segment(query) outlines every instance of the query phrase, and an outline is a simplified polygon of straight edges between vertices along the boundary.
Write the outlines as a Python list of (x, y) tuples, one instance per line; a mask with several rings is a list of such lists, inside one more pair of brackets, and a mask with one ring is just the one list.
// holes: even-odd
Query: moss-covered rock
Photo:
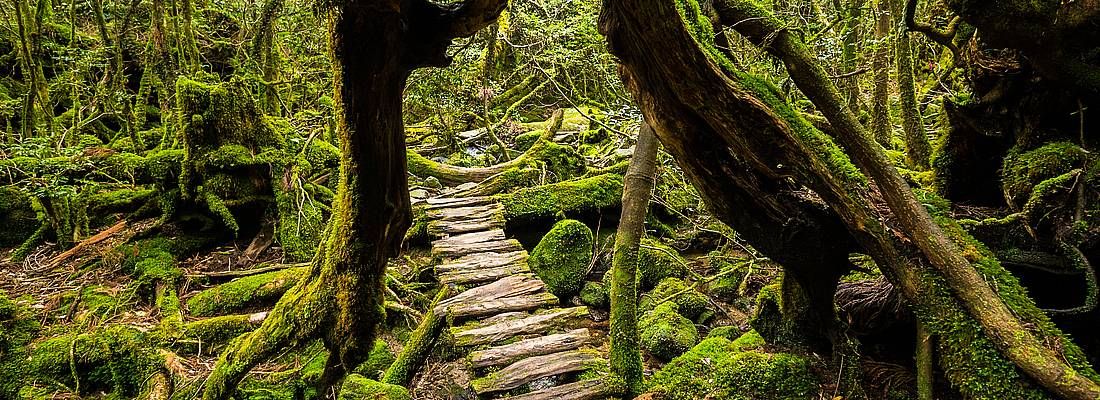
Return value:
[(0, 291), (0, 398), (9, 399), (17, 398), (18, 393), (27, 375), (23, 364), (27, 356), (27, 346), (39, 331), (39, 325), (33, 313), (26, 308), (8, 298), (4, 293)]
[(699, 341), (698, 331), (694, 323), (677, 312), (675, 303), (669, 302), (659, 305), (654, 309), (644, 314), (639, 320), (640, 338), (641, 347), (655, 357), (662, 360), (669, 360), (687, 351)]
[(561, 299), (568, 299), (577, 294), (581, 290), (593, 253), (593, 233), (584, 223), (574, 220), (564, 220), (557, 223), (542, 239), (532, 252), (528, 261), (531, 268), (546, 284), (548, 291)]
[(1002, 182), (1005, 195), (1012, 204), (1021, 205), (1026, 201), (1036, 186), (1047, 180), (1064, 174), (1075, 168), (1082, 168), (1088, 156), (1087, 152), (1075, 144), (1068, 142), (1053, 142), (1032, 150), (1024, 152), (1012, 151), (1004, 160), (1004, 165), (1002, 171)]
[(197, 316), (211, 316), (238, 312), (250, 307), (274, 302), (299, 281), (305, 272), (305, 268), (291, 268), (242, 278), (205, 290), (188, 299), (187, 304), (190, 314)]
[(34, 209), (30, 197), (15, 187), (0, 187), (0, 223), (4, 228), (0, 230), (0, 248), (6, 248), (20, 245), (30, 237), (40, 225), (37, 218), (37, 213)]
[(650, 292), (642, 296), (639, 305), (640, 312), (644, 313), (655, 308), (661, 302), (666, 300), (676, 304), (678, 313), (689, 319), (695, 320), (708, 309), (709, 303), (708, 298), (679, 278), (671, 277), (663, 280)]
[(655, 239), (649, 238), (643, 238), (640, 243), (638, 265), (639, 282), (641, 290), (648, 290), (652, 289), (663, 280), (670, 277), (682, 278), (687, 275), (686, 263), (676, 250)]
[(345, 379), (340, 391), (338, 400), (411, 400), (412, 398), (408, 392), (404, 387), (379, 382), (369, 379), (357, 374), (351, 374)]
[(113, 325), (87, 333), (72, 333), (54, 337), (36, 344), (24, 365), (28, 373), (43, 381), (59, 382), (69, 388), (79, 387), (81, 394), (104, 392), (112, 392), (121, 396), (134, 397), (140, 392), (149, 376), (163, 368), (165, 359), (156, 352), (157, 346), (150, 334), (129, 326)]
[(385, 341), (378, 339), (375, 343), (369, 355), (367, 360), (355, 369), (354, 373), (373, 379), (381, 380), (385, 372), (395, 361), (396, 357)]
[(720, 252), (716, 251), (708, 254), (707, 261), (711, 268), (717, 276), (707, 284), (707, 292), (711, 295), (720, 300), (727, 302), (733, 301), (741, 295), (741, 290), (742, 284), (749, 271), (747, 264), (744, 260), (732, 260)]
[[(662, 398), (669, 400), (712, 398), (743, 400), (788, 400), (815, 399), (818, 395), (818, 379), (811, 373), (809, 363), (802, 357), (786, 353), (767, 353), (741, 343), (722, 337), (709, 337), (681, 356), (672, 360), (656, 373), (650, 383), (652, 392), (660, 394)], [(742, 336), (750, 336), (751, 332)]]
[(609, 307), (609, 292), (607, 286), (600, 282), (592, 282), (590, 281), (585, 283), (579, 295), (581, 303), (593, 307), (605, 309)]
[(621, 201), (623, 182), (621, 174), (605, 174), (591, 177), (520, 189), (512, 193), (495, 195), (495, 198), (503, 204), (505, 217), (510, 221), (515, 220), (523, 221), (551, 219), (560, 214), (574, 216), (597, 212), (603, 209), (618, 206)]

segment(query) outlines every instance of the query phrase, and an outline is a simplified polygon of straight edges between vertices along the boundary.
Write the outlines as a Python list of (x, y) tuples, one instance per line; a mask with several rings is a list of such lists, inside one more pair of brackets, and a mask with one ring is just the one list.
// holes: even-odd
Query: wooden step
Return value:
[(487, 376), (472, 380), (471, 385), (478, 394), (503, 391), (517, 388), (534, 380), (566, 373), (585, 370), (607, 362), (594, 350), (572, 350), (567, 351), (525, 358)]
[(504, 209), (502, 204), (496, 202), (482, 205), (464, 207), (446, 208), (429, 210), (426, 212), (428, 217), (435, 220), (446, 221), (458, 221), (488, 218), (502, 218)]
[(521, 251), (474, 254), (458, 258), (448, 263), (439, 265), (435, 267), (435, 271), (439, 274), (479, 270), (514, 265), (527, 265), (528, 253), (521, 250)]
[(445, 235), (479, 231), (491, 229), (496, 229), (504, 227), (506, 221), (501, 217), (486, 217), (484, 218), (474, 219), (459, 221), (433, 221), (429, 222), (427, 229), (428, 234), (436, 237)]
[(521, 245), (516, 239), (507, 239), (495, 241), (464, 244), (454, 244), (436, 245), (432, 247), (432, 256), (452, 259), (471, 254), (486, 252), (510, 252), (523, 250)]
[(506, 320), (492, 324), (470, 328), (450, 328), (458, 346), (471, 346), (494, 343), (520, 335), (545, 333), (551, 330), (563, 328), (569, 324), (588, 317), (587, 307), (581, 306), (572, 308), (547, 310), (524, 318)]
[(527, 273), (532, 272), (526, 263), (518, 264), (507, 265), (500, 267), (477, 270), (459, 271), (439, 274), (438, 278), (441, 283), (446, 284), (465, 284), (487, 282), (492, 281), (520, 273)]
[(470, 365), (475, 368), (505, 365), (527, 357), (542, 355), (577, 349), (590, 341), (592, 337), (588, 329), (582, 328), (563, 333), (541, 336), (483, 350), (471, 352), (469, 356)]
[(442, 198), (430, 198), (425, 200), (428, 210), (473, 206), (482, 205), (494, 202), (494, 198), (487, 196), (479, 196), (475, 197)]
[(457, 247), (470, 244), (506, 240), (505, 232), (500, 229), (494, 229), (490, 230), (458, 234), (453, 236), (449, 236), (442, 239), (436, 240), (431, 243), (433, 247)]
[(448, 308), (451, 316), (454, 318), (460, 318), (477, 317), (497, 314), (503, 312), (526, 311), (534, 310), (543, 307), (556, 305), (560, 303), (560, 300), (552, 294), (544, 292), (516, 297), (511, 297), (495, 300), (468, 302), (453, 305)]
[(545, 283), (531, 273), (509, 276), (486, 285), (472, 288), (439, 303), (436, 307), (436, 312), (442, 314), (446, 309), (457, 305), (489, 301), (538, 293), (545, 289)]
[(615, 388), (599, 379), (590, 379), (552, 387), (512, 397), (501, 398), (500, 400), (588, 400), (605, 399), (618, 394)]

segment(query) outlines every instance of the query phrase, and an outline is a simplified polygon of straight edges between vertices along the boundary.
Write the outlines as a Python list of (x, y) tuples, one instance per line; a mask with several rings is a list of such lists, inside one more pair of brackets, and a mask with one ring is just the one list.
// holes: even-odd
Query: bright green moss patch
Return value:
[(249, 314), (219, 316), (190, 322), (183, 325), (182, 332), (186, 337), (199, 341), (204, 352), (213, 352), (233, 339), (252, 330), (258, 325), (257, 316)]
[[(811, 371), (809, 362), (800, 356), (786, 353), (770, 353), (754, 350), (745, 350), (749, 347), (723, 337), (710, 337), (698, 344), (688, 352), (672, 360), (656, 373), (650, 381), (651, 391), (668, 400), (681, 400), (709, 398), (744, 400), (786, 400), (817, 399), (818, 379)], [(747, 332), (743, 337), (751, 335)]]
[(687, 275), (687, 269), (685, 261), (678, 251), (657, 240), (649, 238), (643, 238), (640, 243), (638, 259), (638, 269), (640, 290), (648, 290), (653, 288), (663, 280), (671, 277), (682, 278)]
[(374, 379), (381, 380), (385, 372), (396, 360), (396, 356), (389, 348), (387, 344), (384, 340), (379, 339), (375, 341), (367, 360), (355, 369), (354, 373)]
[(1005, 194), (1010, 202), (1017, 205), (1023, 204), (1031, 194), (1033, 189), (1042, 182), (1064, 174), (1073, 169), (1082, 167), (1089, 154), (1075, 144), (1067, 142), (1052, 142), (1033, 150), (1020, 153), (1015, 150), (1005, 157), (1002, 173), (1002, 182)]
[(678, 313), (676, 304), (670, 302), (659, 305), (654, 309), (642, 315), (639, 321), (640, 339), (641, 347), (655, 357), (662, 360), (669, 360), (687, 351), (699, 341), (698, 331), (693, 322)]
[(748, 260), (732, 260), (720, 252), (716, 251), (708, 254), (707, 259), (708, 263), (712, 269), (716, 271), (717, 277), (710, 281), (707, 285), (707, 292), (718, 299), (723, 301), (730, 302), (736, 300), (741, 294), (741, 288), (742, 284), (749, 272)]
[(16, 398), (24, 379), (28, 377), (24, 365), (27, 355), (27, 346), (34, 338), (40, 327), (36, 317), (30, 310), (7, 297), (4, 293), (0, 291), (0, 399)]
[(291, 268), (242, 278), (205, 290), (187, 300), (188, 309), (191, 315), (200, 316), (211, 316), (238, 312), (250, 307), (274, 302), (299, 281), (305, 272), (305, 268)]
[(542, 239), (532, 252), (528, 261), (531, 268), (546, 284), (548, 291), (561, 299), (566, 300), (580, 292), (588, 271), (588, 267), (593, 255), (593, 233), (584, 223), (574, 220), (564, 220), (557, 223)]
[(345, 380), (341, 388), (338, 400), (411, 400), (412, 398), (407, 390), (403, 387), (379, 382), (369, 379), (357, 374), (351, 374)]
[(139, 393), (148, 377), (163, 368), (164, 360), (156, 351), (157, 347), (150, 335), (133, 327), (118, 325), (105, 327), (92, 332), (66, 334), (48, 339), (35, 345), (24, 366), (33, 376), (46, 381), (58, 382), (68, 388), (80, 387), (80, 394), (111, 392), (121, 396), (134, 397)]
[(688, 319), (695, 320), (708, 309), (709, 302), (705, 295), (699, 292), (679, 278), (671, 277), (663, 280), (650, 292), (642, 296), (639, 305), (639, 310), (644, 313), (657, 307), (658, 302), (669, 301), (676, 304), (678, 312)]
[(605, 284), (600, 282), (591, 282), (585, 282), (585, 283), (579, 295), (581, 303), (593, 307), (604, 309), (608, 308), (610, 304), (609, 295), (609, 290)]
[(596, 212), (602, 209), (618, 206), (621, 200), (623, 184), (621, 175), (606, 174), (597, 176), (520, 189), (512, 193), (494, 196), (504, 205), (504, 216), (509, 220), (526, 220), (549, 219), (561, 213), (570, 216)]

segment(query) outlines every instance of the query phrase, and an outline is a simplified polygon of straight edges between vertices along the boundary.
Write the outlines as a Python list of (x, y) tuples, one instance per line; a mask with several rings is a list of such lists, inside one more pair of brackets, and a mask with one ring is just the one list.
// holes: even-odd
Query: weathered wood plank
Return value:
[(459, 234), (436, 240), (431, 243), (433, 247), (439, 246), (444, 247), (457, 247), (469, 244), (506, 240), (505, 232), (500, 229), (493, 229), (491, 230), (481, 231)]
[(460, 346), (471, 346), (498, 342), (518, 335), (544, 333), (553, 329), (564, 327), (571, 323), (587, 317), (588, 313), (587, 307), (582, 306), (570, 308), (551, 310), (520, 319), (511, 319), (488, 325), (468, 329), (458, 328), (450, 328), (455, 338), (455, 343)]
[(530, 267), (525, 263), (501, 266), (500, 267), (476, 270), (464, 270), (439, 274), (438, 278), (441, 283), (448, 284), (464, 284), (486, 282), (495, 280), (521, 273), (526, 273), (531, 272)]
[(588, 400), (605, 399), (618, 394), (614, 387), (605, 383), (600, 379), (590, 379), (552, 387), (512, 397), (501, 398), (500, 400)]
[(505, 223), (504, 218), (496, 218), (489, 217), (485, 218), (460, 221), (433, 221), (429, 222), (427, 229), (428, 234), (432, 236), (439, 236), (502, 228)]
[(513, 251), (515, 252), (491, 253), (482, 253), (465, 256), (446, 264), (442, 264), (435, 267), (435, 271), (439, 274), (468, 271), (474, 271), (484, 269), (502, 267), (512, 265), (527, 265), (528, 253), (525, 251)]
[(519, 387), (536, 379), (589, 369), (602, 362), (607, 363), (595, 350), (572, 350), (563, 352), (525, 358), (487, 376), (472, 380), (471, 385), (478, 394), (503, 391)]
[(542, 355), (577, 349), (593, 339), (588, 329), (582, 328), (563, 333), (541, 336), (483, 350), (471, 352), (469, 356), (470, 365), (475, 368), (487, 367), (508, 364), (527, 357)]
[(434, 245), (432, 248), (432, 256), (446, 258), (456, 258), (470, 254), (485, 252), (509, 252), (523, 250), (522, 246), (516, 239), (507, 239), (498, 241), (463, 244), (449, 244), (449, 243)]
[(441, 309), (465, 303), (473, 303), (500, 299), (537, 293), (545, 290), (545, 283), (532, 274), (518, 274), (507, 277), (486, 285), (472, 288), (465, 291), (438, 304), (436, 312), (442, 313)]
[(425, 200), (428, 210), (472, 206), (488, 204), (494, 201), (492, 197), (486, 196), (479, 196), (475, 197), (442, 198), (430, 198)]
[(463, 207), (447, 208), (428, 210), (426, 215), (433, 219), (443, 221), (458, 221), (488, 218), (502, 218), (504, 209), (502, 204), (498, 203), (490, 203), (482, 205)]
[(560, 300), (552, 294), (543, 292), (539, 293), (514, 297), (510, 297), (494, 300), (467, 302), (452, 305), (448, 307), (451, 316), (455, 318), (461, 318), (485, 316), (504, 312), (523, 311), (533, 310), (542, 307), (560, 304)]

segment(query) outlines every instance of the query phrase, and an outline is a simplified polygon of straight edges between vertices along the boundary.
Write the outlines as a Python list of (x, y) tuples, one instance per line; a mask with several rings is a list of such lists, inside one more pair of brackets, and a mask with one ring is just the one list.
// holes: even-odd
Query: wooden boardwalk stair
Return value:
[[(428, 233), (439, 239), (432, 242), (432, 255), (443, 261), (434, 269), (441, 283), (458, 287), (465, 290), (439, 303), (434, 311), (440, 315), (448, 315), (456, 345), (471, 349), (467, 359), (474, 379), (470, 383), (481, 399), (504, 398), (516, 400), (560, 399), (573, 400), (605, 399), (615, 394), (602, 379), (575, 380), (580, 373), (595, 368), (606, 370), (608, 360), (593, 346), (597, 340), (589, 329), (580, 327), (588, 318), (587, 307), (561, 308), (559, 298), (546, 291), (546, 285), (531, 270), (527, 263), (528, 254), (516, 240), (507, 238), (504, 229), (503, 206), (490, 197), (430, 198), (426, 207), (432, 220), (428, 226)], [(520, 395), (529, 386), (539, 386)]]

